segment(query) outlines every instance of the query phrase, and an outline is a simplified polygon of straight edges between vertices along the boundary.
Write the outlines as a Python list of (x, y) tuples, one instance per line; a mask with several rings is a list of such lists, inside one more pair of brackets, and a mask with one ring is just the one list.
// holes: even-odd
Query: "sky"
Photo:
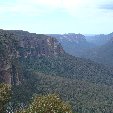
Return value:
[(72, 33), (91, 34), (108, 34), (112, 32), (113, 32), (113, 0), (0, 0), (0, 29), (15, 30), (21, 30), (28, 31), (34, 33), (48, 34), (67, 33)]

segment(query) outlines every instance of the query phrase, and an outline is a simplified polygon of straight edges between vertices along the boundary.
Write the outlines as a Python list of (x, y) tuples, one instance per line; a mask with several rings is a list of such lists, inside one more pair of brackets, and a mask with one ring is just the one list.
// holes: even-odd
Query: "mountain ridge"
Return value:
[(85, 36), (81, 34), (69, 33), (67, 34), (48, 34), (48, 36), (51, 36), (57, 39), (62, 45), (65, 51), (71, 55), (78, 57), (81, 57), (84, 53), (86, 51), (90, 48), (96, 47), (95, 46), (95, 45), (91, 43), (90, 43), (87, 41)]

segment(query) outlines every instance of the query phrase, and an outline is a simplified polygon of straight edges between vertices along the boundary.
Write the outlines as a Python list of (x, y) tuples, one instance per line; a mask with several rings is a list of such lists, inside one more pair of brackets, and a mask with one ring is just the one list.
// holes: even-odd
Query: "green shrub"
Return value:
[(32, 103), (29, 105), (29, 107), (19, 112), (16, 113), (72, 113), (71, 106), (67, 103), (61, 100), (58, 95), (54, 94), (50, 94), (46, 96), (35, 96)]
[(11, 89), (10, 85), (5, 84), (1, 83), (0, 86), (0, 113), (4, 113), (5, 109), (4, 108), (7, 103), (8, 103), (11, 96)]

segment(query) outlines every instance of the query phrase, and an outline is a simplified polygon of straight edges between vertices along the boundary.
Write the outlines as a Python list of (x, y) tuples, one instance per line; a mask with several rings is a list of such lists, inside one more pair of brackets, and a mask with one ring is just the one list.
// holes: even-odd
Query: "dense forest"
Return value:
[[(66, 53), (63, 49), (60, 43), (55, 39), (51, 37), (45, 35), (31, 34), (29, 32), (19, 31), (7, 31), (1, 30), (0, 33), (0, 79), (1, 83), (7, 83), (11, 85), (0, 84), (0, 100), (4, 100), (0, 102), (0, 110), (4, 112), (8, 111), (20, 113), (50, 113), (50, 112), (54, 113), (52, 110), (56, 110), (55, 113), (109, 113), (113, 113), (113, 86), (112, 88), (113, 82), (113, 68), (105, 66), (101, 64), (96, 63), (93, 61), (85, 59), (72, 56)], [(49, 105), (53, 105), (51, 109)], [(40, 102), (40, 107), (39, 105)]]

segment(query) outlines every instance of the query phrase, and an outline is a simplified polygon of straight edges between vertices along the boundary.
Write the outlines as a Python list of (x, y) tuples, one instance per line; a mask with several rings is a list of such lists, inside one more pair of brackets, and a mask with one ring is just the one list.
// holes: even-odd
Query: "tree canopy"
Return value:
[(29, 106), (29, 107), (21, 111), (17, 112), (18, 113), (72, 113), (71, 106), (67, 103), (61, 100), (59, 96), (55, 94), (49, 94), (45, 96), (35, 96), (32, 102)]
[(0, 86), (0, 113), (4, 113), (4, 108), (6, 104), (7, 104), (10, 99), (11, 95), (11, 86), (3, 83), (1, 83)]

